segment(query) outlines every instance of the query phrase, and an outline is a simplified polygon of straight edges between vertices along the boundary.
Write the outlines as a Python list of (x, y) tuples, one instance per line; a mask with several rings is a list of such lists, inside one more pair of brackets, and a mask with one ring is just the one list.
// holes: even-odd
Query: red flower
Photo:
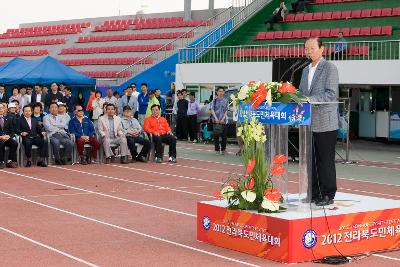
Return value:
[(282, 176), (286, 171), (285, 167), (281, 166), (283, 165), (277, 164), (279, 165), (273, 165), (271, 169), (271, 174), (274, 176)]
[(287, 157), (286, 156), (282, 154), (277, 154), (279, 155), (275, 155), (273, 159), (273, 163), (278, 164), (282, 164), (286, 162), (287, 161)]
[(224, 199), (224, 197), (222, 196), (220, 191), (214, 193), (214, 197), (220, 200)]
[(285, 83), (283, 83), (281, 87), (278, 90), (278, 92), (283, 93), (296, 93), (297, 90), (291, 83), (287, 82)]
[(266, 101), (267, 93), (268, 93), (268, 89), (266, 88), (264, 83), (261, 83), (257, 90), (252, 94), (251, 99), (252, 107), (255, 108), (259, 107), (259, 106), (262, 102)]
[(275, 202), (280, 200), (281, 198), (281, 194), (277, 189), (271, 188), (269, 189), (265, 189), (264, 194), (265, 198), (266, 198), (271, 201), (273, 201)]
[(246, 168), (246, 173), (249, 174), (251, 173), (255, 166), (255, 159), (253, 159), (249, 160), (249, 161)]
[(252, 190), (254, 188), (255, 182), (253, 177), (251, 177), (250, 180), (248, 180), (245, 184), (246, 191), (247, 190)]
[(228, 185), (233, 187), (237, 187), (237, 183), (234, 181), (232, 181), (228, 183)]

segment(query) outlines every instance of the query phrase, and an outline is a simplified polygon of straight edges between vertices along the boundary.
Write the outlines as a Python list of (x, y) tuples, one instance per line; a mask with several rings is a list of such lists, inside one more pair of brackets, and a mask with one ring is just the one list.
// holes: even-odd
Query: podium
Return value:
[[(272, 166), (272, 160), (274, 156), (279, 154), (288, 157), (288, 136), (289, 126), (295, 126), (299, 127), (299, 160), (298, 183), (298, 193), (289, 199), (288, 188), (289, 181), (287, 172), (281, 176), (271, 176), (274, 187), (282, 193), (283, 199), (282, 206), (287, 209), (302, 211), (309, 211), (311, 199), (311, 188), (312, 183), (311, 179), (312, 169), (312, 145), (311, 116), (312, 108), (310, 103), (302, 103), (301, 105), (296, 103), (273, 103), (270, 105), (264, 102), (256, 109), (251, 108), (251, 104), (241, 103), (238, 116), (238, 120), (241, 122), (249, 121), (251, 117), (256, 117), (258, 121), (265, 125), (265, 131), (267, 139), (266, 146), (266, 158), (270, 166)], [(288, 167), (287, 160), (284, 166), (287, 171)]]
[[(314, 260), (338, 254), (349, 255), (400, 248), (400, 201), (338, 192), (334, 204), (328, 207), (318, 207), (310, 203), (311, 189), (311, 176), (312, 142), (311, 119), (312, 107), (308, 102), (301, 105), (293, 103), (274, 103), (270, 106), (263, 102), (257, 109), (252, 109), (249, 104), (242, 103), (239, 121), (247, 121), (252, 115), (264, 124), (268, 141), (266, 143), (266, 159), (271, 163), (273, 156), (279, 154), (287, 155), (288, 127), (292, 125), (299, 127), (299, 169), (297, 181), (289, 181), (287, 174), (277, 177), (272, 177), (273, 184), (282, 194), (285, 211), (276, 213), (260, 213), (250, 210), (229, 209), (227, 200), (200, 201), (197, 205), (197, 240), (217, 246), (284, 263), (296, 263)], [(289, 194), (289, 186), (297, 183), (296, 190), (290, 190), (296, 193)]]

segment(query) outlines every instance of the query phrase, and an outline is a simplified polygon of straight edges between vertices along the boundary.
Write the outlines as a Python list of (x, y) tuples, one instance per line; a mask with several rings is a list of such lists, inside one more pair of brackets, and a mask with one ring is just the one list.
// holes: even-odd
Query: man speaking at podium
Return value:
[[(338, 120), (338, 84), (339, 82), (338, 71), (335, 65), (327, 61), (322, 57), (324, 49), (320, 38), (308, 38), (305, 43), (305, 53), (311, 62), (308, 66), (303, 69), (299, 90), (307, 97), (308, 102), (312, 103), (312, 131), (313, 141), (312, 164), (312, 200), (318, 206), (323, 206), (333, 204), (335, 195), (337, 189), (336, 180), (335, 157), (335, 146), (337, 138)], [(331, 104), (328, 102), (336, 102)]]

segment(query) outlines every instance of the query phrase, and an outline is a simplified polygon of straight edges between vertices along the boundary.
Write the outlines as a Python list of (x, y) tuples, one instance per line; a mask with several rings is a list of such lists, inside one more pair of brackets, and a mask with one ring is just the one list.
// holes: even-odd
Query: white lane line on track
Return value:
[[(17, 237), (35, 244), (41, 247), (45, 248), (49, 250), (67, 257), (71, 259), (86, 265), (89, 266), (96, 267), (99, 265), (96, 265), (83, 259), (77, 257), (62, 251), (50, 246), (40, 242), (32, 239), (28, 237), (10, 230), (2, 227), (0, 227), (0, 230)], [(11, 197), (15, 197), (13, 196), (8, 196)]]
[[(400, 185), (394, 184), (390, 184), (378, 182), (362, 180), (358, 179), (350, 178), (343, 178), (339, 177), (338, 179), (342, 180), (351, 181), (368, 183), (382, 185), (391, 186), (400, 187)], [(232, 166), (236, 166), (244, 168), (243, 165), (239, 164), (236, 164), (221, 162), (210, 161), (206, 160), (196, 159), (185, 157), (180, 157), (180, 158), (193, 161), (207, 162), (210, 163), (220, 164)], [(295, 174), (298, 172), (288, 172), (291, 173)], [(209, 170), (211, 171), (213, 169), (203, 169), (205, 170)]]
[(213, 196), (203, 194), (186, 191), (184, 190), (176, 189), (166, 186), (161, 186), (140, 182), (134, 181), (116, 177), (98, 174), (89, 172), (72, 169), (61, 167), (55, 166), (51, 166), (54, 168), (80, 173), (89, 175), (94, 176), (102, 177), (108, 179), (126, 182), (129, 183), (137, 184), (145, 186), (152, 187), (158, 189), (168, 190), (183, 193), (201, 196), (203, 197), (214, 198)]
[(383, 255), (379, 254), (372, 254), (372, 256), (380, 257), (383, 258), (392, 260), (396, 261), (400, 261), (400, 258), (396, 258)]
[[(90, 195), (93, 193), (71, 193), (67, 194), (52, 194), (36, 195), (27, 195), (22, 197), (30, 198), (34, 198), (51, 197), (56, 197), (69, 196), (86, 195)], [(11, 197), (0, 197), (0, 199), (8, 199)]]
[(135, 204), (143, 206), (157, 209), (182, 215), (184, 215), (196, 218), (197, 216), (194, 214), (179, 211), (162, 207), (141, 202), (123, 198), (98, 192), (93, 191), (80, 188), (72, 186), (54, 182), (30, 176), (12, 172), (8, 171), (0, 170), (0, 172), (6, 173), (25, 178), (38, 181), (56, 185), (65, 187), (84, 192), (91, 193), (97, 195), (126, 202)]
[(0, 191), (0, 193), (14, 198), (34, 204), (47, 208), (60, 212), (77, 217), (83, 219), (103, 225), (108, 226), (120, 230), (131, 233), (147, 238), (170, 244), (179, 247), (187, 249), (218, 258), (232, 262), (248, 266), (257, 267), (261, 267), (261, 266), (236, 259), (225, 256), (205, 250), (194, 247), (173, 241), (152, 235), (151, 235), (131, 229), (92, 218), (76, 213), (45, 204), (14, 195), (6, 192)]

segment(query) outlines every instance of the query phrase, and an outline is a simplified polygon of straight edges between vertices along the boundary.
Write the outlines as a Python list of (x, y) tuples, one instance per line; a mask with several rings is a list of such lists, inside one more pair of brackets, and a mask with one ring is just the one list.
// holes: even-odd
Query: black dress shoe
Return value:
[(29, 159), (26, 163), (25, 167), (31, 167), (32, 165), (32, 163)]
[(136, 159), (136, 161), (146, 163), (147, 161), (147, 159), (143, 156), (138, 156)]
[(0, 169), (4, 169), (6, 167), (6, 163), (4, 162), (0, 162)]
[(328, 196), (324, 196), (323, 198), (318, 200), (315, 202), (316, 206), (327, 206), (333, 204), (334, 202), (333, 198), (332, 198)]
[(37, 166), (42, 167), (47, 167), (47, 164), (43, 161), (39, 161), (37, 164)]
[(63, 162), (60, 160), (55, 160), (55, 165), (63, 165)]

